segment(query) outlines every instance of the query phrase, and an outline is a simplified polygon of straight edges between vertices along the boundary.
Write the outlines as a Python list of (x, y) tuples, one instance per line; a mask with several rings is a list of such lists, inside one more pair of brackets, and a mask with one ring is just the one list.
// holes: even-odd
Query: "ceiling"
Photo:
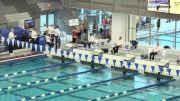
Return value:
[(115, 12), (129, 13), (129, 14), (145, 16), (149, 16), (162, 18), (175, 19), (180, 19), (180, 15), (174, 14), (163, 13), (157, 12), (148, 11), (147, 9), (148, 5), (148, 0), (59, 0), (64, 7), (77, 8), (93, 9), (106, 11)]

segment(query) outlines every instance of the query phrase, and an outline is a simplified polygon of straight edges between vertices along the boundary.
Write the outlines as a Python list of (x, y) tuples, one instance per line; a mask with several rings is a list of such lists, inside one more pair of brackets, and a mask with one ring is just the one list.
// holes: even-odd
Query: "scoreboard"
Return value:
[(149, 11), (153, 11), (160, 12), (169, 13), (169, 0), (148, 0), (148, 9)]

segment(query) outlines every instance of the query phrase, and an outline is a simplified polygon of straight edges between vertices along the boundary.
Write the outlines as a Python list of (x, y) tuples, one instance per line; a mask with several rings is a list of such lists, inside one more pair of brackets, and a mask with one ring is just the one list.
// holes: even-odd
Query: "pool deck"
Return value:
[[(121, 67), (124, 66), (129, 69), (136, 70), (138, 70), (138, 72), (143, 74), (146, 72), (156, 74), (161, 71), (160, 70), (160, 69), (164, 69), (162, 71), (162, 75), (166, 76), (170, 76), (175, 78), (174, 79), (180, 80), (180, 78), (176, 73), (178, 69), (179, 71), (179, 65), (175, 63), (176, 58), (177, 60), (177, 56), (176, 55), (173, 57), (171, 54), (168, 54), (167, 58), (164, 58), (164, 57), (159, 61), (155, 61), (143, 60), (140, 59), (140, 56), (143, 52), (143, 54), (147, 53), (147, 52), (143, 50), (139, 51), (138, 49), (136, 50), (130, 51), (126, 51), (125, 55), (123, 52), (118, 55), (103, 54), (103, 56), (100, 61), (98, 56), (95, 56), (94, 63), (97, 63), (105, 65), (108, 67), (112, 67), (113, 66), (121, 68)], [(68, 52), (65, 50), (64, 49), (64, 54), (65, 58), (75, 59), (78, 62), (84, 61), (91, 62), (92, 58), (93, 54), (94, 56), (94, 51), (90, 51), (81, 49), (76, 48), (78, 49), (73, 49), (73, 51), (69, 51), (71, 52), (67, 55), (66, 53)], [(51, 55), (60, 56), (60, 57), (62, 56), (61, 51), (63, 49), (59, 49), (57, 55), (55, 52), (51, 51), (50, 53)], [(152, 73), (152, 66), (156, 68), (155, 69)], [(174, 61), (170, 61), (169, 59), (171, 58), (174, 59)], [(169, 69), (171, 69), (171, 74), (168, 73)], [(118, 61), (122, 61), (123, 63), (123, 65), (122, 64)], [(74, 55), (73, 57), (73, 53), (76, 53), (75, 57)], [(137, 63), (139, 67), (139, 68), (136, 67)], [(107, 58), (109, 62), (107, 64)], [(128, 63), (130, 62), (130, 64), (128, 67)], [(88, 54), (88, 58), (87, 56)], [(134, 59), (135, 57), (135, 61)], [(169, 60), (166, 60), (167, 59)], [(162, 67), (164, 68), (161, 68)]]

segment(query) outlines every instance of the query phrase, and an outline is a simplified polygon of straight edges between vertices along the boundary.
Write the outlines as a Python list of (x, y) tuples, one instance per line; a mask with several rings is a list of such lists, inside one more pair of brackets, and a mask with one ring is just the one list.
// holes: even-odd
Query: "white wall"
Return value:
[(117, 41), (119, 38), (121, 36), (125, 42), (127, 40), (128, 28), (128, 14), (118, 13), (113, 13), (112, 16), (112, 41)]
[(130, 15), (123, 13), (113, 13), (112, 16), (112, 41), (117, 41), (121, 35), (122, 39), (123, 37), (123, 40), (127, 42), (131, 40), (135, 40), (136, 38), (136, 16), (132, 15)]
[(26, 19), (20, 19), (18, 22), (18, 26), (24, 29), (24, 20)]

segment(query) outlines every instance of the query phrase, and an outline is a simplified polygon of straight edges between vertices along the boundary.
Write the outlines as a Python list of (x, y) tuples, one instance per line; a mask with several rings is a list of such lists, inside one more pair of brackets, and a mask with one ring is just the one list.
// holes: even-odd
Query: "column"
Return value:
[(119, 37), (122, 37), (124, 41), (127, 41), (128, 29), (128, 15), (123, 13), (113, 13), (112, 16), (112, 41), (116, 42), (117, 41), (119, 40)]
[(127, 42), (131, 40), (135, 40), (136, 38), (136, 17), (134, 15), (130, 15), (123, 13), (113, 13), (112, 16), (112, 41), (116, 41), (115, 42), (119, 39), (120, 35), (123, 39), (123, 40)]
[(129, 19), (129, 40), (136, 40), (136, 34), (137, 36), (136, 31), (136, 22), (137, 24), (136, 16), (134, 15), (128, 15), (130, 16)]

